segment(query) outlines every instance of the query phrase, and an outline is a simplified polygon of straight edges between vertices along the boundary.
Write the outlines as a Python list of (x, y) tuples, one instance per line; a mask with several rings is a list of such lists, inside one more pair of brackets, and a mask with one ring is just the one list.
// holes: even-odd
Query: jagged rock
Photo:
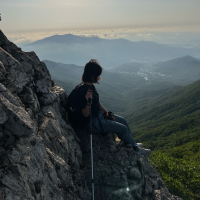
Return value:
[(0, 124), (2, 124), (6, 121), (7, 121), (8, 118), (7, 113), (6, 113), (2, 104), (0, 104)]
[(4, 66), (2, 62), (0, 60), (0, 81), (5, 81), (6, 78), (5, 77), (6, 71)]
[(0, 60), (0, 67), (1, 71), (5, 72), (6, 71), (4, 66)]
[(140, 179), (141, 178), (141, 174), (137, 167), (133, 167), (130, 169), (129, 176), (133, 178), (137, 178)]
[(37, 111), (40, 109), (40, 105), (36, 94), (33, 91), (31, 87), (24, 87), (22, 91), (19, 96), (21, 100), (24, 104), (27, 107), (25, 108), (30, 108), (36, 112)]
[(35, 123), (24, 109), (20, 107), (18, 107), (13, 104), (0, 94), (0, 102), (1, 108), (2, 106), (5, 114), (6, 112), (7, 116), (7, 120), (6, 120), (2, 123), (5, 127), (6, 125), (7, 130), (11, 131), (14, 134), (19, 136), (28, 135), (34, 133), (36, 134), (36, 130), (37, 128)]
[(169, 194), (168, 195), (165, 191), (161, 190), (155, 190), (156, 200), (180, 200), (180, 198), (176, 196)]
[(5, 86), (0, 83), (0, 92), (6, 92), (6, 90)]
[(54, 86), (54, 90), (55, 92), (59, 97), (61, 106), (64, 108), (66, 108), (67, 100), (68, 96), (66, 92), (63, 88), (58, 86)]
[(20, 61), (18, 61), (5, 51), (1, 48), (0, 49), (0, 59), (2, 63), (3, 63), (7, 73), (8, 73), (8, 78), (12, 80), (15, 85), (20, 89), (18, 90), (22, 90), (23, 87), (29, 82), (29, 78), (26, 73), (23, 65), (18, 62)]
[(57, 101), (58, 102), (60, 103), (62, 107), (66, 108), (67, 96), (68, 98), (67, 94), (64, 89), (58, 86), (54, 86), (54, 87), (49, 88), (49, 92), (50, 93), (44, 94), (40, 97), (39, 98), (41, 105), (46, 106), (50, 105)]
[[(67, 95), (63, 88), (56, 86), (55, 82), (51, 79), (49, 72), (44, 63), (40, 61), (34, 52), (24, 52), (14, 44), (7, 39), (0, 30), (0, 200), (86, 200), (91, 199), (92, 190), (91, 187), (91, 166), (90, 143), (90, 136), (88, 132), (83, 130), (75, 130), (66, 122), (66, 111)], [(150, 164), (148, 158), (140, 157), (131, 149), (123, 147), (118, 147), (112, 133), (105, 136), (99, 135), (93, 135), (94, 165), (95, 189), (95, 200), (153, 200), (162, 200), (166, 199), (175, 200), (181, 200), (180, 198), (171, 195), (157, 172)]]

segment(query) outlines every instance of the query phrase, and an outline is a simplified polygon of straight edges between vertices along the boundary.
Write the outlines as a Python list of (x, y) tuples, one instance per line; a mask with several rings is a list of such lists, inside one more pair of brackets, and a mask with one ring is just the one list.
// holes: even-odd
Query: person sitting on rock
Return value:
[[(79, 104), (81, 105), (82, 113), (86, 129), (90, 131), (90, 109), (89, 98), (93, 99), (92, 100), (91, 105), (92, 125), (92, 129), (93, 133), (98, 133), (102, 132), (102, 128), (104, 133), (108, 133), (111, 132), (115, 133), (118, 137), (125, 145), (133, 148), (138, 154), (147, 156), (151, 154), (151, 150), (147, 149), (143, 149), (139, 147), (139, 146), (143, 145), (141, 143), (137, 143), (133, 140), (131, 132), (129, 127), (125, 119), (122, 117), (115, 114), (112, 116), (112, 120), (107, 119), (103, 113), (108, 113), (108, 112), (104, 106), (99, 102), (99, 95), (93, 83), (95, 83), (99, 84), (98, 80), (101, 80), (100, 76), (102, 73), (102, 68), (96, 59), (91, 59), (85, 66), (83, 75), (82, 76), (82, 82), (79, 87), (78, 98)], [(91, 92), (87, 90), (92, 90), (92, 92)]]

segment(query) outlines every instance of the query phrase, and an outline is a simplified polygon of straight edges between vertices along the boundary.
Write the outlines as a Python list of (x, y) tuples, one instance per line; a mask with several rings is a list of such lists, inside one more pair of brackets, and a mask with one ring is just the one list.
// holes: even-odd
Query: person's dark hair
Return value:
[(92, 77), (93, 75), (94, 77), (94, 82), (99, 84), (98, 79), (97, 81), (97, 77), (101, 75), (103, 69), (100, 65), (98, 61), (95, 59), (91, 59), (85, 66), (84, 71), (82, 77), (81, 81), (82, 80), (84, 82), (93, 82)]

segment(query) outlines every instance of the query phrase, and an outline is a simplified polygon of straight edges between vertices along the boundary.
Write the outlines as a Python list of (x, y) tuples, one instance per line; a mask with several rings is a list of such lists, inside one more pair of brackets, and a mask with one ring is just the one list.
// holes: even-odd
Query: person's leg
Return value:
[[(116, 122), (118, 121), (105, 120), (102, 113), (100, 111), (99, 115), (98, 115), (103, 127), (105, 133), (109, 133), (110, 132), (114, 133), (123, 141), (128, 144), (130, 144), (132, 145), (134, 150), (140, 155), (143, 155), (148, 156), (151, 154), (151, 150), (147, 149), (143, 149), (139, 148), (138, 147), (137, 143), (133, 140), (132, 135), (129, 128), (127, 123), (125, 119), (119, 116), (115, 117), (118, 119), (115, 119), (119, 121), (122, 123)], [(95, 117), (92, 122), (93, 126), (93, 131), (97, 133), (101, 133), (101, 127), (98, 120), (97, 121), (97, 117)]]
[(114, 133), (123, 141), (127, 144), (131, 144), (132, 146), (137, 147), (137, 143), (133, 140), (132, 135), (129, 128), (127, 123), (125, 119), (119, 116), (115, 115), (116, 119), (116, 121), (112, 121), (110, 120), (104, 119), (102, 112), (99, 112), (98, 116), (99, 118), (99, 120), (95, 117), (93, 119), (92, 125), (93, 123), (93, 132), (99, 133), (102, 132), (101, 127), (99, 123), (99, 121), (100, 120), (101, 123), (103, 127), (105, 133), (109, 133), (110, 132)]
[[(132, 138), (132, 133), (131, 132), (128, 124), (126, 120), (122, 117), (118, 115), (114, 114), (115, 120), (120, 123), (125, 125), (127, 128), (129, 132), (129, 133), (131, 136)], [(138, 145), (139, 144), (141, 147), (141, 143), (140, 143), (136, 143), (137, 147)]]
[(115, 121), (108, 120), (104, 120), (102, 123), (104, 130), (105, 133), (107, 133), (111, 132), (116, 134), (119, 138), (120, 139), (126, 143), (126, 144), (130, 144), (134, 147), (137, 147), (137, 143), (133, 140), (131, 133), (130, 133), (128, 128), (123, 124)]
[(114, 116), (117, 122), (118, 122), (125, 125), (128, 129), (130, 133), (131, 133), (130, 129), (126, 120), (122, 117), (118, 115), (114, 114)]

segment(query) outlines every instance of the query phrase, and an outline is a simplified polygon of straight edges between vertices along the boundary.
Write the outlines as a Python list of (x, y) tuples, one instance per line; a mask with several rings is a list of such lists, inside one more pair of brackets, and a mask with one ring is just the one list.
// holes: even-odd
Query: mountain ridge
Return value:
[(158, 63), (152, 66), (153, 70), (157, 72), (159, 72), (165, 75), (169, 75), (173, 77), (189, 79), (194, 80), (198, 80), (200, 76), (200, 59), (195, 58), (191, 56), (187, 55), (188, 56), (185, 56), (174, 59), (164, 62)]
[[(131, 117), (131, 115), (127, 118), (136, 140), (146, 142), (150, 141), (150, 145), (149, 148), (154, 149), (158, 149), (167, 148), (167, 146), (175, 146), (179, 144), (183, 144), (188, 142), (193, 141), (199, 138), (198, 133), (198, 119), (196, 117), (200, 111), (200, 104), (198, 99), (200, 96), (200, 80), (199, 80), (189, 85), (180, 88), (171, 93), (171, 96), (166, 95), (165, 93), (155, 99), (154, 106), (153, 108), (150, 107), (145, 111), (141, 114), (136, 115)], [(177, 136), (177, 141), (175, 140), (171, 141), (170, 138), (172, 138), (175, 133)], [(194, 132), (189, 138), (189, 130)], [(192, 124), (194, 124), (194, 131), (190, 124), (190, 119)], [(177, 134), (181, 134), (181, 131), (185, 132), (183, 136)], [(169, 140), (165, 139), (169, 136)]]
[(69, 63), (73, 63), (77, 65), (84, 65), (92, 58), (96, 58), (100, 63), (104, 67), (108, 69), (124, 63), (130, 62), (134, 60), (139, 61), (145, 60), (149, 62), (152, 61), (159, 61), (166, 60), (189, 54), (190, 55), (196, 55), (197, 51), (196, 49), (190, 49), (178, 47), (173, 47), (163, 44), (159, 44), (154, 42), (144, 41), (138, 42), (134, 42), (124, 39), (104, 39), (97, 37), (85, 37), (69, 34), (71, 35), (61, 35), (51, 36), (38, 41), (36, 41), (32, 44), (27, 45), (23, 47), (26, 51), (34, 50), (38, 52), (38, 56), (39, 56), (41, 60), (52, 60), (56, 62)]
[[(101, 38), (97, 36), (92, 36), (86, 37), (88, 36), (82, 36), (70, 34), (67, 34), (63, 35), (55, 35), (47, 37), (43, 39), (38, 40), (32, 43), (26, 45), (34, 45), (39, 43), (52, 42), (58, 42), (60, 43), (67, 42), (71, 43), (76, 42), (92, 42), (106, 41), (115, 42), (115, 41), (131, 43), (140, 44), (146, 44), (163, 45), (167, 45), (165, 44), (159, 44), (155, 42), (151, 41), (144, 41), (144, 40), (136, 42), (131, 41), (127, 39), (122, 38), (110, 39)], [(62, 40), (65, 39), (64, 41)]]

